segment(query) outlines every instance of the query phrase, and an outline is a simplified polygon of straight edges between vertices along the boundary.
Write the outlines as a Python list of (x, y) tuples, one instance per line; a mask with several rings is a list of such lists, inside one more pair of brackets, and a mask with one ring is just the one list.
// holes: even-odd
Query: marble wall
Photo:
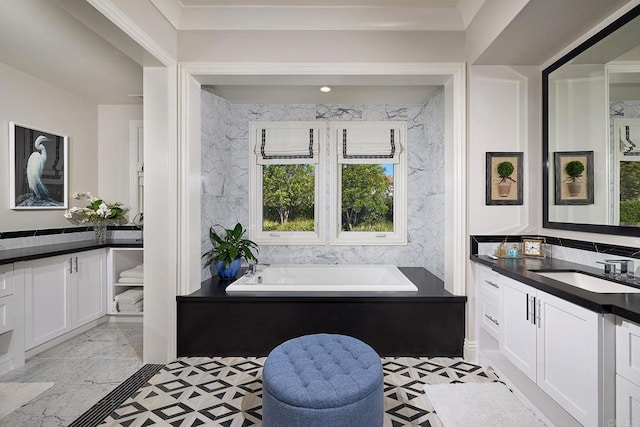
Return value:
[[(423, 105), (258, 105), (234, 104), (205, 90), (202, 91), (202, 133), (201, 244), (202, 252), (209, 250), (208, 228), (213, 224), (232, 225), (238, 222), (248, 226), (249, 146), (248, 131), (249, 121), (297, 121), (320, 120), (332, 121), (345, 120), (371, 121), (406, 120), (408, 129), (408, 244), (404, 246), (343, 246), (261, 245), (258, 257), (261, 263), (339, 263), (362, 264), (384, 263), (402, 266), (423, 266), (439, 277), (444, 278), (444, 160), (444, 90), (440, 89)], [(209, 269), (203, 269), (202, 280), (210, 277)]]

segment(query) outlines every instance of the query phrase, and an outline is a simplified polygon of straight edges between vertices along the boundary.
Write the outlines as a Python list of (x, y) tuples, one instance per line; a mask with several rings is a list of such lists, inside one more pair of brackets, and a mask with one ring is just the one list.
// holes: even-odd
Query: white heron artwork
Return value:
[(47, 160), (47, 153), (46, 148), (43, 143), (50, 140), (46, 136), (42, 135), (37, 137), (34, 144), (34, 151), (29, 157), (26, 170), (28, 185), (37, 198), (43, 199), (48, 198), (49, 194), (50, 194), (47, 188), (42, 182), (42, 176), (45, 164)]
[(65, 209), (67, 205), (67, 137), (20, 125), (10, 122), (10, 134), (12, 138), (11, 149), (11, 155), (13, 159), (11, 171), (11, 200), (13, 209)]

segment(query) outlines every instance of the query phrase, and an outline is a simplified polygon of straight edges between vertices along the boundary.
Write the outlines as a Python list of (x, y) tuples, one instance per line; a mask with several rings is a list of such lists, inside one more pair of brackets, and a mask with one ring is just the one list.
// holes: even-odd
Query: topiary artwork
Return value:
[(565, 167), (565, 171), (569, 177), (567, 182), (575, 182), (579, 181), (585, 168), (583, 163), (577, 160), (575, 160), (567, 163)]
[(512, 178), (509, 176), (514, 172), (514, 167), (512, 163), (508, 161), (500, 162), (497, 166), (497, 172), (501, 179), (499, 182), (500, 183), (504, 182), (505, 180), (509, 180), (513, 182), (517, 182)]

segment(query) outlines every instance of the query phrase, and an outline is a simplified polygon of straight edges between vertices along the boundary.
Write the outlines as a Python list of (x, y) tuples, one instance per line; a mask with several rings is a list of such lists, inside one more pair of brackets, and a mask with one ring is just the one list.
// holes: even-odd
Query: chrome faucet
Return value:
[(609, 261), (601, 262), (603, 261), (596, 261), (596, 263), (603, 264), (604, 266), (604, 274), (607, 275), (615, 275), (616, 273), (616, 264), (613, 263)]
[[(634, 263), (632, 260), (606, 260), (606, 262), (611, 263), (619, 263), (620, 265), (620, 273), (622, 276), (629, 277), (633, 277), (635, 276), (635, 272)], [(614, 273), (615, 275), (615, 270)]]

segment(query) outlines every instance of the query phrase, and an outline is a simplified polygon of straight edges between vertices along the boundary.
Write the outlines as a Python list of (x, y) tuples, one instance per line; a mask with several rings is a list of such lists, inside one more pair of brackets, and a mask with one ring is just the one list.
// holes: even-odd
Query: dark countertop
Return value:
[(39, 246), (35, 246), (15, 249), (4, 250), (0, 250), (0, 265), (9, 264), (16, 262), (33, 260), (48, 257), (86, 251), (103, 248), (143, 248), (142, 242), (134, 239), (116, 239), (108, 241), (104, 244), (99, 244), (93, 240), (86, 240), (73, 242)]
[(422, 299), (432, 302), (466, 302), (467, 296), (456, 296), (445, 290), (443, 281), (422, 267), (400, 267), (400, 271), (418, 287), (418, 292), (390, 292), (386, 293), (374, 292), (367, 293), (363, 292), (354, 293), (346, 292), (323, 292), (275, 293), (271, 294), (261, 293), (254, 296), (242, 295), (227, 295), (225, 289), (233, 280), (223, 281), (216, 277), (203, 281), (199, 290), (187, 296), (178, 296), (176, 301), (183, 302), (224, 301), (230, 302), (235, 301), (265, 301), (265, 297), (272, 301), (293, 300), (330, 300), (334, 301), (347, 298), (352, 300), (354, 297), (396, 302), (408, 301), (415, 302)]
[[(537, 274), (528, 270), (547, 270), (580, 271), (596, 277), (613, 280), (603, 274), (601, 269), (594, 267), (550, 258), (544, 259), (525, 258), (517, 259), (502, 259), (494, 260), (486, 256), (470, 255), (472, 261), (488, 266), (493, 270), (503, 275), (524, 283), (530, 286), (593, 311), (601, 313), (612, 313), (623, 317), (632, 321), (640, 323), (640, 293), (597, 293), (584, 290)], [(615, 282), (634, 287), (640, 288), (640, 283), (633, 284), (622, 280), (614, 280)]]

